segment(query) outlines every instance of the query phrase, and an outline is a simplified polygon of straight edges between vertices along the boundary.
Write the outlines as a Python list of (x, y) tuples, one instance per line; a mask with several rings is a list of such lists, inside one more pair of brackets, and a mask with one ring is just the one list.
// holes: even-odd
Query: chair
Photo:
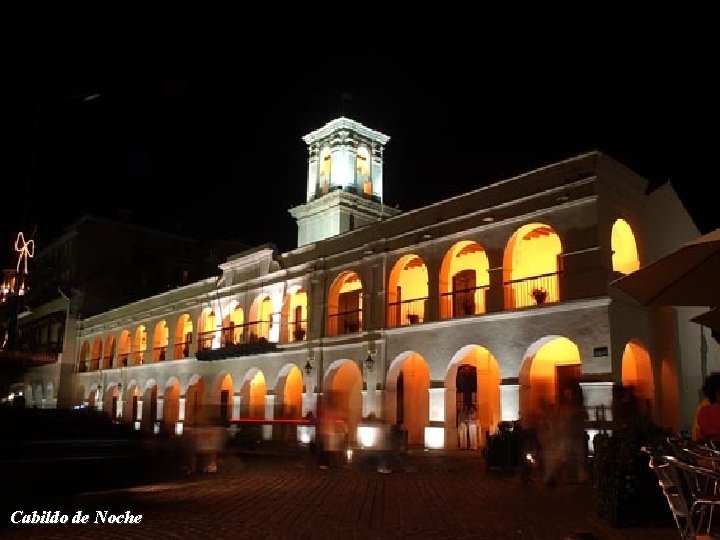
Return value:
[[(643, 450), (650, 455), (649, 464), (658, 477), (659, 484), (666, 498), (682, 540), (694, 540), (701, 534), (709, 535), (717, 531), (718, 527), (713, 528), (713, 514), (716, 506), (720, 506), (720, 453), (713, 449), (687, 441), (669, 439), (664, 447)], [(702, 462), (707, 466), (695, 464), (696, 459)]]

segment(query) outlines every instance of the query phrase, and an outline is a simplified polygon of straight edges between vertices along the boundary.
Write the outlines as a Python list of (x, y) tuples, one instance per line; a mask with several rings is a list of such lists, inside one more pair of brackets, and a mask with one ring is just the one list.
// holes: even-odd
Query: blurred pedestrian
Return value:
[(477, 413), (475, 405), (471, 405), (469, 409), (467, 418), (468, 434), (469, 446), (471, 450), (478, 450), (478, 430)]
[(458, 440), (459, 448), (463, 450), (467, 449), (468, 445), (468, 433), (467, 412), (466, 408), (463, 406), (458, 413), (457, 427), (458, 431)]

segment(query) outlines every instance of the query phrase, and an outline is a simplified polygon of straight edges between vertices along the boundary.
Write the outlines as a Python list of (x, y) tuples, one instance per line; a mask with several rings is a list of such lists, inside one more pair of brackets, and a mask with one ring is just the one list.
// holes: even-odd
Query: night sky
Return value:
[(385, 202), (410, 210), (588, 150), (600, 149), (642, 174), (656, 187), (670, 179), (703, 233), (720, 226), (720, 211), (703, 190), (718, 184), (712, 159), (717, 138), (717, 45), (709, 13), (654, 6), (652, 10), (609, 9), (603, 4), (566, 11), (544, 5), (528, 10), (483, 11), (478, 3), (397, 3), (390, 2), (234, 3), (234, 8), (203, 7), (192, 10), (181, 2), (153, 9), (131, 3), (60, 3), (29, 7), (27, 2), (5, 2), (0, 10), (3, 94), (0, 117), (0, 175), (3, 197), (0, 260), (7, 264), (18, 229), (34, 234), (38, 249), (60, 233), (63, 227), (88, 212), (203, 238), (233, 238), (252, 245), (273, 241), (283, 252), (296, 246), (296, 226), (287, 210), (305, 200), (307, 148), (300, 137), (342, 114), (391, 136), (385, 152)]

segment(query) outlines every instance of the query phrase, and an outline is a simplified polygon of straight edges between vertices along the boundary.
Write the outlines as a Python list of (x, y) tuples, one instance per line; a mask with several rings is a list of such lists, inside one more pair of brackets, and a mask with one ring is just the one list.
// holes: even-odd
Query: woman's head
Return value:
[(720, 372), (715, 372), (707, 376), (703, 385), (702, 390), (703, 394), (711, 403), (715, 403), (720, 401)]

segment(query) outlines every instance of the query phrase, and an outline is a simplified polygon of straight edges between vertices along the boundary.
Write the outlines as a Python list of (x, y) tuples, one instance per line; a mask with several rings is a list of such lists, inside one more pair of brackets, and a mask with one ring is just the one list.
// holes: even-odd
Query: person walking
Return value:
[(478, 432), (477, 413), (475, 405), (471, 405), (467, 416), (468, 436), (469, 446), (471, 450), (478, 450)]
[(467, 449), (468, 445), (468, 430), (467, 415), (467, 411), (465, 407), (462, 407), (458, 413), (458, 438), (459, 448), (463, 450)]

